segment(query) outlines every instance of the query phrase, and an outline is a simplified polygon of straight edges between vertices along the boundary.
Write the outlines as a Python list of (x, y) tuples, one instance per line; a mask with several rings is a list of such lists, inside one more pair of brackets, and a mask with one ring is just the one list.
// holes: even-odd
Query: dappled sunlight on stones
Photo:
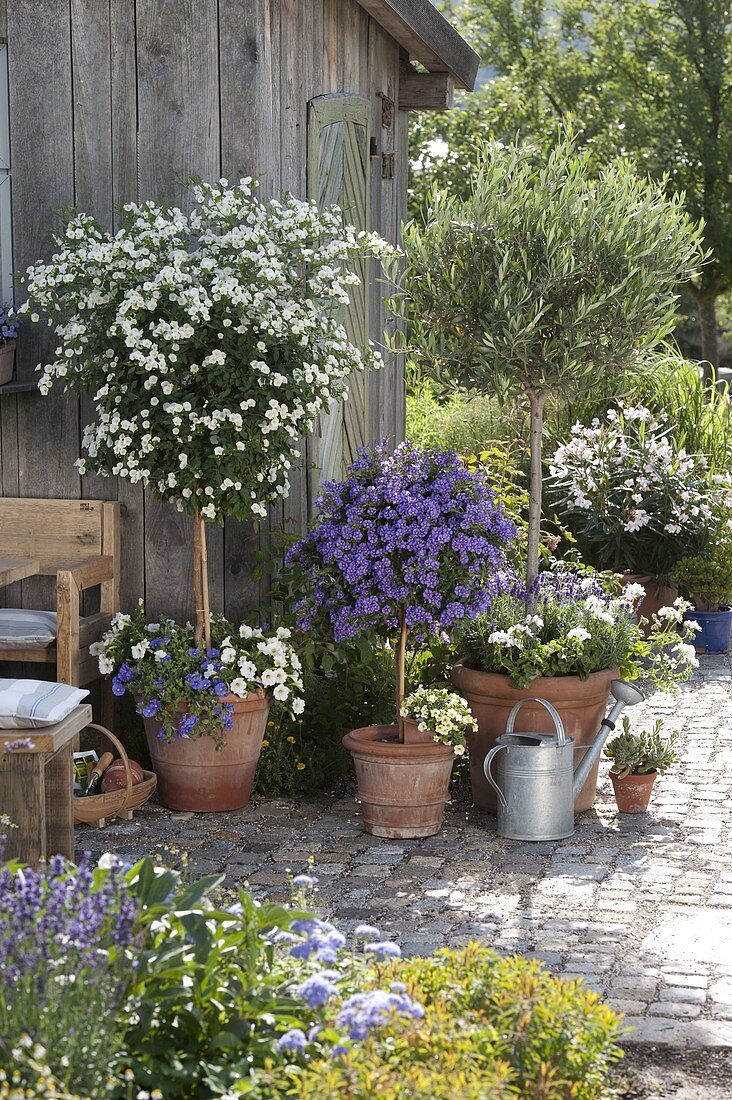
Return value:
[(156, 806), (145, 806), (131, 823), (113, 821), (104, 831), (77, 830), (78, 849), (115, 850), (129, 860), (149, 851), (174, 864), (188, 851), (189, 866), (225, 871), (228, 883), (248, 880), (256, 896), (283, 899), (287, 892), (287, 873), (307, 870), (310, 856), (320, 881), (319, 905), (336, 917), (347, 932), (365, 919), (402, 944), (405, 954), (424, 954), (444, 945), (457, 946), (475, 938), (505, 953), (519, 951), (540, 959), (561, 975), (581, 977), (627, 1014), (636, 1041), (684, 1046), (732, 1044), (732, 680), (728, 658), (703, 658), (700, 672), (678, 697), (656, 693), (639, 711), (650, 720), (662, 715), (668, 730), (681, 730), (682, 763), (657, 782), (649, 813), (632, 817), (617, 815), (604, 760), (600, 792), (595, 809), (578, 816), (575, 835), (564, 842), (531, 844), (497, 838), (494, 819), (450, 806), (440, 835), (420, 841), (385, 841), (363, 834), (353, 798), (315, 800), (302, 806), (287, 798), (259, 803), (232, 814), (216, 816), (172, 814)]

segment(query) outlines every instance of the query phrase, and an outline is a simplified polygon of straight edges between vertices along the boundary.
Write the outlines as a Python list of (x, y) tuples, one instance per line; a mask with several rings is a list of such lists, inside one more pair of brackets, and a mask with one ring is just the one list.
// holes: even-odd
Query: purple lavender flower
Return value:
[(407, 626), (418, 638), (443, 631), (466, 617), (472, 618), (488, 610), (499, 570), (505, 565), (504, 548), (515, 538), (515, 526), (503, 515), (482, 475), (469, 473), (454, 452), (422, 451), (405, 442), (390, 455), (385, 444), (374, 452), (362, 451), (343, 483), (326, 482), (318, 502), (319, 514), (313, 529), (290, 550), (287, 564), (299, 564), (308, 574), (311, 592), (298, 606), (300, 626), (307, 630), (318, 617), (330, 622), (336, 641), (355, 636), (371, 626), (393, 635), (404, 613)]

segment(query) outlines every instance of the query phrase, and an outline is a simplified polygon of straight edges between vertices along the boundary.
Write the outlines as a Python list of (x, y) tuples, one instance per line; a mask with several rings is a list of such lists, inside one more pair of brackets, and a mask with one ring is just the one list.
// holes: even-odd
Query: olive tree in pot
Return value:
[(28, 270), (26, 313), (43, 312), (57, 330), (57, 358), (44, 366), (39, 385), (44, 394), (60, 384), (92, 393), (96, 417), (84, 431), (80, 469), (139, 483), (192, 517), (195, 627), (165, 620), (145, 626), (144, 612), (118, 619), (98, 649), (102, 672), (116, 672), (114, 691), (133, 693), (145, 721), (161, 799), (180, 809), (229, 809), (247, 802), (272, 696), (298, 707), (299, 665), (285, 633), (272, 629), (257, 634), (210, 616), (205, 524), (231, 516), (258, 523), (289, 490), (289, 469), (299, 456), (298, 440), (345, 390), (349, 374), (379, 362), (376, 354), (351, 344), (342, 322), (342, 308), (357, 277), (347, 269), (354, 256), (387, 253), (388, 244), (345, 225), (339, 209), (322, 210), (291, 197), (260, 202), (253, 181), (245, 178), (238, 185), (193, 183), (191, 214), (150, 203), (125, 205), (118, 231), (111, 235), (85, 214), (75, 215), (56, 239), (53, 258)]
[[(543, 413), (547, 400), (559, 401), (582, 388), (591, 389), (601, 372), (618, 371), (661, 340), (673, 327), (677, 285), (695, 273), (702, 259), (699, 231), (685, 214), (678, 198), (666, 198), (662, 186), (638, 177), (629, 163), (619, 162), (598, 173), (586, 152), (578, 152), (572, 135), (567, 133), (545, 160), (518, 146), (489, 145), (467, 201), (443, 192), (436, 194), (422, 224), (414, 222), (405, 232), (406, 263), (405, 286), (411, 322), (411, 341), (442, 384), (484, 392), (520, 389), (530, 404), (530, 491), (526, 570), (527, 592), (538, 574), (542, 496)], [(481, 772), (484, 756), (505, 728), (506, 707), (524, 695), (546, 695), (546, 685), (534, 682), (521, 694), (498, 666), (470, 670), (458, 665), (453, 678), (460, 691), (473, 703), (480, 730), (470, 741), (474, 799), (481, 808), (494, 809), (495, 799)], [(613, 669), (602, 670), (590, 684), (581, 669), (569, 666), (552, 697), (574, 739), (585, 742), (593, 737), (605, 706)], [(544, 720), (539, 707), (528, 705), (521, 710), (526, 729), (542, 730)], [(563, 691), (572, 705), (563, 707)]]
[[(485, 611), (495, 590), (496, 574), (505, 564), (504, 547), (514, 539), (515, 527), (502, 513), (482, 476), (468, 472), (454, 452), (422, 451), (405, 442), (390, 455), (385, 447), (361, 454), (343, 482), (327, 484), (318, 503), (319, 511), (311, 531), (291, 549), (287, 560), (305, 570), (307, 594), (298, 606), (300, 627), (307, 630), (320, 618), (332, 628), (336, 642), (370, 630), (393, 642), (395, 654), (395, 724), (357, 728), (343, 738), (355, 761), (365, 830), (376, 835), (402, 838), (433, 835), (440, 828), (454, 756), (454, 743), (462, 743), (465, 720), (451, 720), (447, 739), (404, 736), (405, 662), (408, 644), (419, 645), (431, 635), (443, 634), (461, 621)], [(438, 727), (454, 699), (425, 698), (413, 697), (417, 725)]]

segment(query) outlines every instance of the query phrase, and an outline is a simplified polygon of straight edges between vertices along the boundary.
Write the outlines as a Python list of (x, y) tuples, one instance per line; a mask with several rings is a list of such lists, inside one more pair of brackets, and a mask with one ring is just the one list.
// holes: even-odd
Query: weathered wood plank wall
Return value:
[[(0, 35), (7, 7), (11, 123), (14, 251), (16, 272), (47, 252), (49, 232), (63, 206), (88, 210), (106, 226), (115, 225), (115, 206), (127, 200), (151, 198), (185, 204), (187, 177), (260, 175), (266, 194), (285, 189), (305, 197), (307, 176), (307, 104), (313, 97), (337, 91), (368, 97), (379, 155), (370, 158), (370, 226), (395, 242), (404, 212), (407, 164), (406, 116), (388, 108), (396, 100), (401, 48), (354, 0), (108, 0), (0, 0)], [(152, 617), (162, 612), (185, 618), (193, 611), (189, 593), (192, 570), (189, 521), (135, 486), (93, 476), (79, 477), (73, 465), (90, 408), (87, 399), (24, 393), (0, 396), (0, 495), (119, 498), (122, 503), (122, 603), (128, 608), (143, 595)], [(267, 595), (251, 575), (257, 541), (245, 524), (229, 523), (210, 532), (211, 605), (235, 618)], [(399, 438), (403, 435), (404, 393), (400, 363), (370, 377), (368, 439)], [(271, 513), (269, 530), (300, 531), (307, 519), (307, 447), (303, 443), (301, 468), (293, 473), (291, 497)], [(19, 376), (29, 378), (50, 347), (46, 332), (26, 330), (19, 346)], [(53, 606), (48, 582), (29, 581), (0, 593), (7, 604)], [(369, 298), (371, 338), (382, 340), (386, 322), (382, 288), (376, 285)], [(382, 179), (381, 151), (395, 153), (395, 178)]]

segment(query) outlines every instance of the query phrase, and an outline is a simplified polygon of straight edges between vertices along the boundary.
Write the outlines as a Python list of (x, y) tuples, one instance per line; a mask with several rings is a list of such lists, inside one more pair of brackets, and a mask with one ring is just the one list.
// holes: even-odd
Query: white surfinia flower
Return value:
[(131, 654), (134, 659), (138, 660), (142, 658), (149, 649), (149, 643), (147, 639), (143, 639), (142, 641), (136, 644), (131, 647)]
[(583, 643), (583, 642), (592, 638), (591, 632), (582, 627), (579, 626), (571, 629), (567, 634), (567, 638)]
[(642, 584), (636, 583), (632, 583), (624, 586), (622, 596), (630, 602), (634, 603), (646, 596), (646, 589)]
[(229, 685), (231, 692), (239, 697), (243, 697), (247, 695), (249, 691), (248, 681), (240, 677), (237, 677), (232, 680)]

